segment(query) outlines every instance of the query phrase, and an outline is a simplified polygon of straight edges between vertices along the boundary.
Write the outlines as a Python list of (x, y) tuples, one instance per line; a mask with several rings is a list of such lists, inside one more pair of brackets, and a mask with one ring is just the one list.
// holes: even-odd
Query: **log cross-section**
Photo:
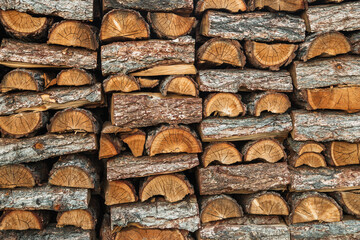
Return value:
[(203, 166), (206, 167), (213, 162), (219, 163), (224, 165), (228, 165), (243, 161), (242, 160), (242, 155), (237, 149), (234, 144), (233, 144), (229, 142), (214, 142), (216, 143), (211, 143), (207, 146), (205, 147), (204, 152), (201, 158)]
[(360, 164), (360, 144), (358, 143), (354, 143), (335, 141), (327, 144), (326, 143), (327, 147), (325, 153), (327, 157), (327, 160), (330, 165), (337, 166), (343, 166), (356, 164)]
[(95, 83), (95, 76), (82, 69), (74, 68), (73, 69), (69, 69), (63, 70), (59, 72), (55, 80), (56, 85), (61, 86), (76, 86), (91, 85)]
[(271, 9), (275, 11), (281, 11), (294, 12), (298, 11), (303, 10), (307, 7), (307, 0), (249, 0), (247, 6), (248, 4), (248, 9), (251, 11), (263, 9)]
[(247, 7), (245, 1), (243, 0), (198, 0), (197, 3), (195, 11), (198, 15), (205, 11), (209, 9), (225, 10), (234, 13), (241, 11), (246, 11)]
[(249, 99), (247, 99), (248, 105), (247, 103), (248, 110), (250, 114), (258, 117), (262, 114), (261, 113), (265, 111), (277, 114), (282, 114), (286, 112), (291, 106), (291, 103), (288, 96), (286, 94), (282, 93), (273, 92), (267, 91), (269, 92), (254, 93), (250, 95)]
[(214, 94), (209, 94), (205, 100), (204, 101), (203, 114), (205, 118), (210, 116), (231, 117), (244, 116), (246, 112), (246, 107), (241, 100), (241, 96), (237, 94), (231, 93), (212, 93)]
[(245, 144), (243, 148), (242, 149), (242, 153), (244, 157), (244, 162), (248, 162), (256, 160), (262, 160), (267, 162), (274, 163), (279, 161), (282, 159), (286, 159), (286, 154), (284, 150), (284, 148), (282, 144), (276, 140), (271, 138), (269, 139), (262, 139), (255, 141), (251, 141)]
[(47, 212), (41, 212), (18, 210), (13, 210), (11, 211), (4, 211), (0, 219), (0, 230), (24, 230), (33, 229), (42, 230), (47, 224), (49, 220), (49, 216)]
[(105, 204), (108, 206), (120, 204), (125, 203), (136, 202), (138, 199), (134, 186), (128, 181), (124, 180), (119, 180), (121, 181), (108, 181), (105, 186), (105, 194), (104, 192)]
[(1, 82), (0, 89), (3, 93), (11, 91), (25, 91), (23, 90), (30, 91), (43, 91), (44, 87), (45, 84), (48, 79), (48, 75), (38, 70), (22, 69), (14, 69), (7, 73), (3, 78)]

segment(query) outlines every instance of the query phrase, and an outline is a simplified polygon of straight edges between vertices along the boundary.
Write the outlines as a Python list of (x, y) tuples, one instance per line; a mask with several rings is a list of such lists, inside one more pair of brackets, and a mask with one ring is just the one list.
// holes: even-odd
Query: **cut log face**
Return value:
[(150, 37), (150, 33), (149, 26), (141, 15), (137, 11), (122, 9), (117, 9), (109, 12), (104, 16), (102, 21), (100, 33), (100, 40), (104, 42), (121, 41), (128, 40), (143, 39), (147, 39)]
[(281, 11), (294, 12), (301, 10), (304, 10), (307, 6), (307, 0), (257, 0), (250, 0), (248, 3), (248, 9), (251, 11), (267, 8), (277, 11)]
[(77, 21), (61, 21), (61, 22), (54, 24), (49, 31), (49, 37), (47, 43), (50, 44), (54, 44), (66, 46), (86, 48), (92, 50), (97, 50), (99, 46), (97, 35), (97, 29), (90, 25)]
[(199, 64), (214, 66), (228, 65), (236, 67), (244, 67), (246, 60), (239, 41), (220, 38), (212, 38), (203, 44), (197, 51), (197, 60)]
[(214, 161), (221, 164), (228, 165), (243, 161), (242, 160), (242, 155), (236, 148), (232, 143), (223, 142), (219, 142), (217, 143), (210, 143), (204, 150), (204, 152), (201, 159), (204, 166), (205, 167), (206, 167)]
[(56, 84), (59, 86), (78, 86), (91, 85), (95, 83), (95, 79), (93, 75), (85, 71), (85, 70), (73, 68), (73, 69), (62, 70), (57, 76), (56, 80)]
[(242, 198), (243, 204), (244, 202), (244, 207), (245, 211), (249, 214), (262, 215), (285, 215), (285, 216), (289, 215), (289, 208), (286, 201), (281, 197), (281, 195), (275, 192), (259, 192), (261, 193), (257, 193), (250, 195), (244, 195)]
[(12, 211), (5, 211), (1, 217), (0, 220), (0, 230), (22, 230), (35, 229), (40, 230), (44, 228), (44, 225), (46, 225), (46, 221), (43, 222), (43, 217), (42, 219), (41, 213), (32, 211), (14, 210)]
[(108, 181), (105, 188), (105, 204), (108, 206), (120, 204), (125, 203), (135, 202), (138, 200), (134, 186), (128, 181), (124, 180), (120, 181)]
[(359, 191), (355, 191), (353, 192), (337, 192), (332, 195), (343, 208), (344, 211), (349, 214), (354, 215), (358, 218), (360, 217), (360, 193)]
[(197, 97), (198, 95), (198, 88), (197, 84), (191, 77), (187, 76), (167, 76), (161, 83), (160, 87), (160, 91), (162, 95), (167, 96), (168, 93), (173, 93), (181, 95), (187, 95)]
[(248, 143), (243, 147), (242, 152), (244, 156), (244, 162), (248, 162), (259, 159), (267, 162), (274, 163), (279, 161), (284, 158), (286, 158), (286, 154), (284, 150), (284, 148), (277, 140), (273, 139), (261, 139), (263, 140), (253, 141)]
[(225, 195), (216, 195), (218, 196), (203, 197), (201, 204), (201, 210), (200, 214), (201, 222), (205, 223), (227, 219), (232, 218), (239, 218), (243, 216), (243, 211), (241, 207), (237, 202), (237, 201), (229, 196)]
[(116, 74), (118, 75), (113, 75), (109, 77), (103, 81), (103, 87), (105, 92), (126, 92), (126, 93), (140, 90), (140, 84), (136, 78), (132, 76), (130, 76), (123, 74)]
[(300, 167), (298, 166), (306, 165), (310, 167), (317, 168), (322, 167), (326, 167), (327, 165), (324, 156), (318, 153), (312, 152), (307, 152), (300, 155), (301, 156), (296, 155), (291, 157), (292, 159), (290, 160), (291, 164), (295, 167)]
[(188, 240), (184, 236), (180, 230), (174, 229), (149, 229), (132, 227), (128, 227), (120, 230), (120, 232), (115, 233), (115, 237), (114, 240), (130, 240), (128, 239), (137, 240), (144, 240), (142, 239), (151, 240), (165, 240), (169, 239), (174, 240)]
[(291, 138), (288, 138), (286, 141), (287, 147), (288, 147), (290, 151), (294, 152), (299, 156), (305, 153), (311, 152), (316, 153), (320, 153), (324, 151), (325, 151), (325, 146), (322, 144), (317, 142), (311, 141), (307, 141), (303, 142), (295, 141)]
[(236, 117), (240, 115), (244, 116), (246, 112), (246, 106), (242, 103), (240, 95), (231, 93), (215, 93), (208, 95), (204, 102), (203, 113), (203, 114), (205, 118), (210, 116), (231, 117)]
[(149, 156), (153, 156), (158, 154), (167, 153), (179, 153), (183, 152), (188, 153), (198, 153), (202, 152), (202, 146), (195, 133), (191, 132), (190, 128), (183, 126), (163, 126), (150, 132), (147, 139), (146, 144), (146, 150)]
[(21, 69), (14, 69), (6, 74), (2, 79), (0, 88), (3, 93), (16, 90), (25, 91), (23, 90), (32, 91), (42, 91), (44, 88), (44, 83), (47, 81), (48, 77), (46, 74), (40, 71), (35, 70)]
[(139, 77), (138, 80), (140, 84), (141, 88), (153, 88), (157, 86), (158, 86), (160, 81), (157, 79), (152, 79), (143, 77)]
[(46, 172), (41, 170), (46, 170), (46, 167), (42, 165), (40, 167), (44, 168), (37, 171), (32, 167), (27, 166), (19, 164), (8, 164), (10, 165), (1, 166), (0, 169), (0, 188), (6, 188), (25, 187), (29, 187), (29, 188), (33, 187), (43, 179), (47, 173), (47, 171), (45, 175), (44, 173)]
[(177, 202), (184, 199), (185, 196), (194, 194), (194, 190), (187, 179), (186, 180), (185, 175), (179, 174), (172, 174), (170, 175), (166, 175), (154, 176), (147, 178), (140, 188), (139, 193), (139, 199), (143, 202), (153, 197), (158, 196), (163, 196), (167, 202)]
[(291, 106), (291, 103), (287, 95), (282, 93), (268, 92), (265, 92), (261, 93), (255, 93), (251, 95), (247, 105), (250, 114), (259, 117), (263, 111), (270, 112), (276, 114), (282, 114), (286, 112)]
[(140, 130), (130, 134), (125, 134), (121, 136), (122, 141), (127, 144), (130, 149), (132, 153), (135, 157), (139, 157), (142, 156), (144, 151), (146, 138), (146, 133)]
[(80, 210), (72, 210), (64, 212), (58, 214), (56, 227), (73, 226), (86, 230), (88, 230), (95, 229), (96, 221), (96, 220), (90, 210), (78, 209)]
[(246, 11), (247, 8), (244, 0), (198, 0), (197, 3), (195, 11), (198, 15), (199, 14), (209, 9), (214, 9), (225, 10), (234, 13), (241, 11)]
[(102, 134), (100, 138), (99, 158), (100, 159), (104, 159), (112, 157), (117, 155), (120, 154), (120, 153), (122, 149), (122, 144), (119, 138), (112, 136), (109, 134)]
[(160, 38), (173, 39), (177, 38), (181, 36), (189, 34), (193, 28), (196, 20), (194, 17), (186, 17), (182, 16), (172, 13), (149, 12), (147, 18), (152, 27), (155, 32)]
[(337, 141), (329, 144), (326, 153), (327, 157), (328, 155), (329, 164), (336, 166), (343, 166), (355, 164), (360, 164), (360, 148), (359, 143), (355, 143), (341, 142)]

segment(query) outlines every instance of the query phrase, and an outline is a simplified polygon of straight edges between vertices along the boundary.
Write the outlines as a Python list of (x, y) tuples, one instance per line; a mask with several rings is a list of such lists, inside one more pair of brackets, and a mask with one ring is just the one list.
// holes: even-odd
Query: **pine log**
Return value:
[(135, 77), (123, 74), (115, 74), (117, 75), (112, 75), (103, 81), (103, 86), (104, 90), (106, 93), (113, 92), (125, 92), (127, 93), (140, 90), (140, 86), (141, 87), (139, 82)]
[(247, 98), (247, 102), (248, 112), (252, 115), (258, 117), (260, 116), (263, 111), (270, 112), (276, 114), (282, 114), (286, 112), (291, 106), (291, 103), (287, 95), (283, 93), (269, 92), (262, 92), (260, 93), (252, 93), (248, 99)]
[(238, 117), (241, 113), (241, 117), (245, 115), (247, 109), (245, 104), (241, 101), (241, 96), (237, 94), (231, 93), (213, 93), (208, 95), (204, 101), (203, 114), (204, 118), (212, 116), (229, 117)]
[(354, 33), (350, 36), (350, 40), (349, 38), (351, 45), (352, 43), (352, 53), (356, 54), (360, 54), (360, 31)]
[(336, 142), (327, 143), (326, 146), (327, 148), (325, 152), (329, 165), (336, 166), (343, 166), (356, 164), (360, 164), (360, 144), (358, 143), (353, 143), (334, 141)]
[(8, 211), (4, 211), (0, 219), (0, 230), (24, 230), (33, 229), (42, 230), (48, 224), (49, 220), (49, 215), (47, 212), (39, 211), (33, 211), (15, 210), (12, 210)]
[(7, 115), (21, 112), (30, 111), (45, 111), (51, 109), (65, 109), (69, 107), (94, 106), (102, 104), (103, 100), (103, 96), (100, 82), (92, 86), (77, 87), (69, 88), (53, 88), (42, 92), (36, 93), (38, 92), (31, 93), (33, 92), (6, 94), (0, 94), (0, 115)]
[(223, 165), (230, 165), (238, 162), (242, 162), (242, 155), (236, 148), (234, 144), (227, 142), (214, 142), (205, 147), (204, 151), (201, 158), (203, 166), (206, 167), (213, 162), (219, 163)]
[(187, 95), (195, 97), (198, 97), (199, 92), (197, 83), (189, 76), (179, 75), (175, 75), (177, 76), (169, 76), (167, 77), (161, 82), (160, 87), (160, 91), (163, 96), (167, 96), (169, 94), (167, 93), (172, 93), (182, 95)]
[(281, 143), (274, 139), (270, 138), (268, 139), (262, 139), (255, 141), (251, 141), (245, 144), (242, 149), (242, 154), (244, 157), (244, 161), (246, 162), (250, 162), (256, 160), (262, 160), (266, 162), (273, 163), (280, 161), (282, 159), (286, 159), (287, 156)]
[[(101, 49), (102, 74), (105, 75), (119, 73), (127, 74), (133, 72), (159, 66), (178, 64), (194, 64), (195, 42), (191, 37), (187, 36), (172, 40), (154, 40), (142, 41), (120, 42), (110, 44), (102, 46)], [(178, 74), (182, 74), (181, 70), (179, 70)]]
[(306, 165), (313, 168), (325, 167), (327, 166), (325, 158), (322, 154), (317, 153), (313, 152), (307, 152), (300, 155), (300, 156), (294, 153), (290, 155), (290, 156), (288, 159), (289, 164), (293, 166), (294, 167), (299, 167), (305, 165)]
[(105, 187), (104, 193), (105, 203), (108, 206), (121, 204), (126, 203), (136, 202), (138, 199), (135, 189), (132, 183), (128, 181), (124, 180), (119, 180), (121, 181), (107, 181)]
[(126, 227), (115, 233), (115, 240), (126, 240), (130, 239), (135, 240), (141, 240), (145, 239), (154, 240), (163, 240), (167, 239), (176, 240), (191, 240), (193, 239), (189, 233), (188, 232), (184, 230), (172, 229), (151, 229), (132, 227)]
[(255, 140), (270, 137), (278, 137), (285, 136), (293, 129), (291, 120), (290, 115), (286, 114), (281, 115), (272, 115), (266, 116), (262, 118), (252, 117), (247, 117), (234, 119), (218, 118), (211, 118), (203, 120), (200, 124), (199, 130), (202, 141), (206, 142), (221, 141), (234, 141)]
[(72, 69), (68, 69), (60, 71), (55, 80), (56, 84), (59, 86), (75, 86), (92, 85), (96, 82), (95, 77), (94, 75), (82, 69), (74, 68)]
[(225, 13), (214, 11), (209, 11), (203, 16), (200, 31), (203, 36), (210, 37), (220, 37), (239, 40), (250, 40), (264, 42), (280, 41), (293, 42), (302, 42), (305, 38), (305, 25), (304, 20), (299, 17), (282, 13), (270, 13), (262, 12), (238, 14), (237, 15), (233, 14)]
[(131, 133), (127, 133), (121, 134), (121, 140), (125, 143), (127, 144), (133, 155), (133, 156), (138, 157), (142, 156), (144, 151), (146, 139), (146, 134), (145, 132), (141, 130), (138, 130)]
[(306, 141), (311, 140), (320, 142), (337, 141), (360, 142), (360, 113), (352, 114), (345, 114), (337, 112), (331, 112), (327, 111), (319, 112), (310, 112), (303, 110), (296, 110), (292, 111), (291, 115), (293, 122), (293, 130), (291, 133), (293, 139), (297, 141)]
[(153, 88), (157, 86), (158, 86), (160, 81), (158, 79), (154, 79), (142, 77), (138, 78), (138, 80), (140, 84), (141, 88)]
[(210, 166), (206, 168), (200, 168), (197, 174), (199, 189), (201, 195), (209, 195), (225, 193), (233, 194), (246, 193), (250, 193), (265, 190), (284, 190), (290, 182), (290, 173), (287, 166), (287, 163), (283, 162), (281, 163), (262, 163), (242, 165), (224, 166)]
[(100, 140), (99, 143), (99, 159), (104, 159), (113, 157), (119, 154), (123, 149), (122, 147), (123, 145), (119, 138), (110, 134), (101, 134)]
[[(304, 17), (306, 24), (306, 28), (308, 32), (317, 32), (340, 31), (352, 31), (360, 29), (360, 2), (354, 1), (356, 2), (348, 2), (340, 4), (328, 5), (311, 6), (305, 11)], [(346, 12), (346, 14), (342, 13)]]
[(171, 203), (159, 200), (155, 202), (149, 202), (143, 203), (143, 202), (124, 204), (114, 207), (110, 207), (112, 228), (116, 226), (120, 227), (124, 227), (131, 223), (139, 225), (142, 227), (149, 228), (172, 229), (172, 228), (181, 229), (193, 232), (199, 229), (200, 225), (199, 210), (197, 201), (195, 196), (190, 196), (184, 200), (176, 203)]
[(97, 143), (95, 135), (91, 134), (87, 135), (75, 134), (70, 134), (58, 135), (48, 134), (26, 139), (14, 139), (0, 138), (0, 165), (41, 161), (53, 157), (80, 152), (96, 150), (97, 148)]
[(256, 0), (251, 0), (247, 3), (248, 9), (249, 11), (253, 11), (263, 9), (270, 9), (276, 11), (296, 12), (302, 10), (306, 9), (307, 5), (307, 0)]
[(324, 152), (326, 148), (325, 147), (323, 144), (316, 142), (312, 141), (308, 141), (302, 142), (296, 141), (291, 138), (288, 138), (286, 141), (286, 145), (291, 152), (295, 152), (296, 154), (301, 155), (305, 153), (313, 152), (314, 153), (320, 153)]
[(219, 69), (217, 70), (200, 70), (198, 75), (199, 89), (200, 91), (209, 92), (227, 92), (236, 93), (239, 91), (246, 90), (251, 91), (260, 90), (264, 91), (271, 90), (281, 92), (293, 92), (293, 87), (290, 75), (288, 71), (271, 72), (262, 70), (248, 69), (241, 70), (231, 69), (225, 69), (221, 70)]
[(345, 212), (351, 215), (353, 215), (357, 217), (358, 218), (360, 218), (360, 208), (359, 204), (360, 198), (360, 192), (358, 191), (354, 191), (352, 192), (336, 192), (331, 194), (331, 195), (342, 207), (344, 211)]
[(113, 158), (107, 161), (107, 179), (110, 181), (122, 179), (142, 177), (153, 175), (161, 174), (165, 174), (179, 172), (189, 169), (193, 168), (199, 165), (197, 154), (169, 154), (150, 157), (149, 156), (137, 157), (137, 158), (129, 154), (125, 154), (118, 157)]
[(236, 13), (240, 11), (242, 11), (242, 12), (247, 10), (246, 3), (244, 0), (198, 0), (196, 6), (195, 12), (196, 14), (200, 14), (205, 11), (209, 9), (225, 10), (229, 12)]
[(49, 77), (44, 72), (36, 70), (24, 69), (14, 69), (7, 73), (2, 79), (0, 88), (2, 93), (13, 91), (43, 91), (46, 80)]
[(87, 189), (69, 188), (53, 187), (46, 185), (41, 187), (31, 188), (25, 188), (9, 190), (0, 190), (0, 197), (1, 200), (0, 205), (0, 209), (10, 209), (33, 210), (43, 210), (64, 211), (78, 209), (87, 209), (89, 204), (90, 196), (90, 191)]
[(84, 49), (61, 47), (63, 46), (52, 46), (41, 43), (27, 43), (11, 39), (3, 39), (0, 48), (0, 64), (10, 67), (42, 68), (65, 68), (72, 67), (88, 69), (93, 69), (97, 68), (97, 52)]

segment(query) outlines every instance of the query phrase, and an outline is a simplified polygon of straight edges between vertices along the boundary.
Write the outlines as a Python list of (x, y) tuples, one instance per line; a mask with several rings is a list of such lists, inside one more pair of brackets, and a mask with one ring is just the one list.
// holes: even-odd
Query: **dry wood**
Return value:
[(351, 33), (350, 39), (349, 39), (352, 46), (352, 53), (356, 54), (360, 54), (360, 31), (359, 31), (357, 32), (356, 32), (352, 34)]
[(160, 76), (177, 75), (182, 74), (182, 75), (186, 74), (190, 75), (194, 75), (198, 72), (194, 64), (171, 64), (169, 65), (163, 65), (151, 67), (147, 69), (132, 73), (129, 75), (136, 76), (144, 77), (149, 76)]
[(34, 91), (43, 91), (44, 89), (44, 85), (48, 78), (48, 75), (43, 72), (37, 70), (21, 69), (14, 69), (6, 74), (2, 79), (0, 88), (3, 93), (16, 90), (25, 91), (23, 90)]
[(243, 104), (241, 100), (241, 96), (237, 94), (231, 93), (213, 93), (208, 95), (204, 102), (203, 113), (203, 114), (205, 118), (210, 116), (231, 117), (235, 117), (240, 116), (238, 115), (244, 116), (246, 112), (246, 105)]
[(200, 168), (197, 174), (199, 189), (201, 195), (209, 195), (225, 193), (233, 194), (244, 193), (250, 193), (265, 190), (275, 189), (283, 191), (290, 182), (290, 173), (287, 166), (287, 163), (283, 162), (281, 163), (264, 163), (230, 166), (210, 166), (206, 168)]
[(10, 211), (4, 211), (0, 219), (0, 230), (24, 230), (33, 229), (42, 230), (46, 226), (49, 221), (49, 217), (47, 213), (46, 212), (42, 212), (18, 210), (14, 210)]
[(106, 93), (111, 92), (125, 92), (127, 93), (140, 90), (140, 84), (138, 80), (134, 77), (123, 74), (117, 74), (115, 75), (109, 76), (108, 78), (103, 81), (103, 86), (104, 90)]
[(249, 10), (252, 11), (262, 9), (271, 9), (275, 11), (279, 11), (294, 12), (306, 9), (307, 5), (307, 0), (274, 0), (250, 0), (247, 5)]
[(360, 164), (360, 148), (359, 143), (352, 143), (335, 141), (327, 144), (326, 154), (328, 163), (331, 165), (336, 166), (343, 166), (356, 164)]
[(146, 134), (145, 132), (141, 130), (138, 130), (131, 133), (125, 133), (121, 135), (121, 140), (125, 143), (126, 143), (129, 148), (134, 156), (137, 157), (139, 157), (143, 155), (145, 144), (146, 138)]
[(286, 141), (286, 145), (290, 151), (294, 152), (299, 155), (303, 155), (302, 154), (311, 152), (316, 153), (322, 153), (324, 150), (325, 152), (325, 147), (323, 144), (316, 142), (312, 141), (308, 141), (302, 142), (296, 141), (291, 138), (288, 138)]
[(114, 240), (126, 240), (130, 239), (137, 240), (144, 240), (142, 239), (151, 240), (165, 240), (169, 239), (174, 240), (190, 240), (194, 239), (190, 236), (189, 236), (187, 231), (175, 229), (151, 229), (132, 227), (127, 227), (122, 229), (118, 232), (116, 232)]
[(313, 168), (326, 167), (327, 165), (325, 159), (323, 155), (315, 152), (307, 152), (300, 155), (300, 156), (296, 154), (291, 154), (288, 160), (290, 165), (294, 166), (295, 167), (299, 167), (305, 165), (306, 165)]
[(291, 106), (291, 103), (287, 95), (282, 93), (270, 92), (264, 92), (260, 93), (252, 93), (247, 101), (247, 105), (249, 113), (254, 116), (259, 117), (263, 111), (269, 112), (277, 114), (282, 114), (286, 112)]
[(356, 216), (358, 219), (360, 216), (360, 204), (359, 206), (360, 198), (360, 192), (358, 191), (355, 191), (351, 192), (336, 192), (331, 194), (331, 195), (342, 207), (344, 211), (345, 212), (352, 215)]
[(183, 153), (181, 152), (190, 153), (202, 153), (202, 146), (201, 141), (197, 138), (197, 134), (188, 127), (183, 125), (172, 125), (168, 126), (166, 125), (162, 125), (154, 130), (150, 131), (147, 138), (145, 148), (146, 146), (146, 151), (149, 156), (153, 156), (158, 154), (169, 153)]
[(199, 14), (209, 9), (213, 9), (224, 10), (234, 13), (241, 11), (245, 11), (247, 10), (246, 3), (244, 0), (198, 0), (196, 6), (195, 13)]
[(124, 128), (118, 127), (111, 124), (111, 122), (107, 121), (105, 123), (104, 121), (103, 127), (101, 133), (106, 134), (114, 134), (121, 133), (119, 134), (128, 133), (133, 133), (134, 131), (137, 132), (138, 130), (139, 129)]
[(280, 161), (282, 159), (286, 159), (286, 153), (285, 153), (283, 145), (278, 141), (274, 139), (270, 138), (268, 139), (263, 139), (246, 143), (242, 149), (242, 153), (244, 157), (244, 162), (248, 162), (256, 160), (262, 160), (266, 162), (273, 163)]
[(270, 13), (262, 12), (238, 14), (233, 14), (214, 11), (207, 11), (202, 19), (200, 33), (207, 37), (220, 37), (239, 40), (249, 40), (265, 42), (279, 41), (294, 42), (302, 42), (305, 38), (305, 22), (299, 17), (282, 13)]
[(178, 75), (176, 76), (169, 76), (167, 77), (161, 82), (160, 87), (160, 91), (163, 96), (167, 96), (169, 92), (170, 93), (173, 93), (181, 95), (187, 95), (197, 97), (199, 92), (197, 83), (189, 76)]
[(129, 154), (126, 154), (113, 158), (107, 161), (107, 180), (112, 181), (122, 179), (142, 177), (153, 175), (164, 174), (179, 172), (189, 169), (193, 168), (199, 165), (197, 154), (169, 154), (150, 157), (148, 156), (139, 157), (135, 158)]
[(118, 137), (113, 136), (110, 134), (101, 134), (99, 146), (99, 159), (104, 159), (112, 157), (117, 155), (120, 154), (120, 153), (122, 149), (122, 143)]
[(63, 70), (58, 74), (55, 81), (58, 86), (76, 86), (91, 85), (95, 83), (96, 81), (94, 75), (89, 73), (86, 71), (82, 69), (72, 68), (74, 69), (69, 69)]
[(108, 181), (107, 180), (104, 192), (105, 190), (104, 196), (105, 194), (105, 204), (108, 206), (120, 204), (125, 203), (136, 202), (138, 199), (135, 189), (132, 183), (128, 181), (124, 180), (116, 181)]
[(157, 79), (152, 79), (143, 77), (139, 77), (138, 80), (140, 84), (140, 87), (143, 88), (153, 88), (157, 86), (158, 86), (160, 81)]
[(228, 165), (233, 164), (238, 162), (242, 162), (242, 155), (236, 148), (234, 144), (227, 142), (217, 142), (215, 143), (211, 143), (207, 146), (205, 147), (204, 152), (201, 158), (203, 166), (206, 167), (213, 162), (219, 163), (224, 165)]

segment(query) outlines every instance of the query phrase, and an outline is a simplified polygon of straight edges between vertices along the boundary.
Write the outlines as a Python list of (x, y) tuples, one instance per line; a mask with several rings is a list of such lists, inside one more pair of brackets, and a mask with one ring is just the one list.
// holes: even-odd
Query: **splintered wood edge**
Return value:
[(70, 68), (72, 67), (62, 65), (58, 66), (52, 65), (47, 65), (37, 64), (27, 63), (11, 61), (0, 61), (0, 65), (1, 65), (12, 68)]
[(156, 76), (173, 75), (177, 75), (182, 74), (182, 75), (186, 74), (191, 75), (195, 75), (197, 72), (196, 67), (192, 64), (173, 64), (175, 65), (170, 65), (156, 66), (145, 70), (137, 71), (139, 72), (130, 73), (130, 75), (135, 76), (140, 76), (138, 77), (145, 76)]

